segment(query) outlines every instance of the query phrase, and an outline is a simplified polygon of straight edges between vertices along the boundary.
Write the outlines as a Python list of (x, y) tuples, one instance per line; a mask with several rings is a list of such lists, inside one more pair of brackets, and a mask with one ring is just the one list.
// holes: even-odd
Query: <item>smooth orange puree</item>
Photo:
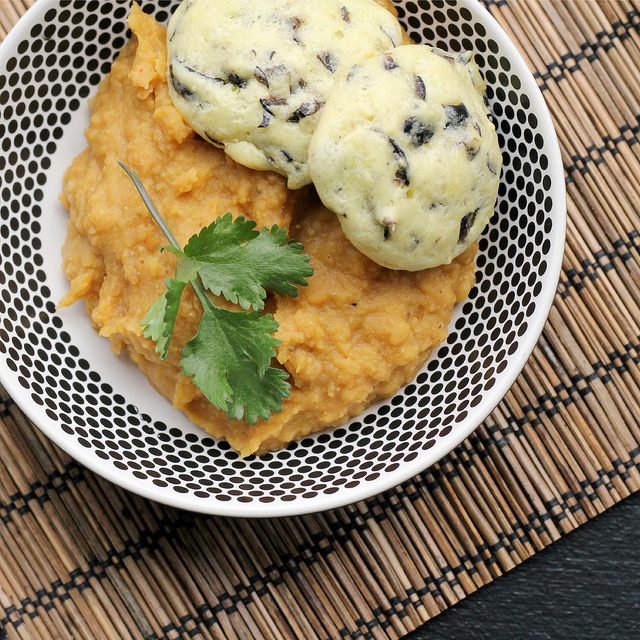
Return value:
[[(199, 139), (171, 105), (166, 84), (165, 29), (134, 6), (129, 22), (135, 37), (120, 54), (91, 104), (92, 116), (86, 135), (88, 145), (66, 172), (62, 200), (70, 213), (63, 265), (71, 286), (60, 306), (83, 299), (97, 331), (110, 339), (114, 352), (124, 351), (146, 373), (153, 387), (212, 435), (224, 438), (242, 455), (264, 452), (357, 415), (378, 398), (391, 395), (415, 376), (433, 348), (446, 337), (454, 303), (465, 299), (474, 283), (473, 247), (449, 265), (419, 272), (392, 271), (379, 266), (354, 249), (344, 236), (335, 215), (321, 206), (312, 187), (294, 192), (286, 188), (284, 178), (273, 173), (253, 171), (235, 163), (224, 152)], [(279, 323), (277, 359), (291, 375), (292, 390), (281, 412), (255, 425), (227, 419), (224, 413), (214, 408), (179, 370), (180, 351), (196, 332), (202, 309), (190, 287), (185, 290), (168, 359), (161, 361), (151, 340), (143, 338), (141, 322), (150, 306), (162, 294), (165, 278), (174, 276), (175, 257), (157, 248), (167, 244), (117, 160), (135, 170), (180, 244), (228, 211), (255, 220), (259, 228), (275, 224), (287, 227), (290, 237), (304, 244), (316, 273), (295, 299), (271, 295), (266, 306)]]

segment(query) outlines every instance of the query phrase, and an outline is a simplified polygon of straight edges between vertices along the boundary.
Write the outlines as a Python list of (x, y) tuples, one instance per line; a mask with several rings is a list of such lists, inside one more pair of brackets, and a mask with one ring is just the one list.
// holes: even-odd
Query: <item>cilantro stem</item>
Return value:
[[(182, 252), (182, 248), (179, 244), (166, 223), (158, 211), (139, 178), (136, 174), (120, 161), (117, 162), (129, 176), (133, 182), (144, 203), (155, 221), (171, 245)], [(201, 290), (204, 294), (204, 289)]]
[(206, 305), (205, 300), (209, 300), (205, 289), (201, 283), (197, 278), (196, 280), (191, 281), (191, 285), (192, 285), (203, 307)]
[[(166, 223), (158, 211), (142, 183), (136, 174), (120, 161), (117, 162), (129, 176), (154, 220), (172, 246), (182, 252), (182, 248), (179, 244)], [(205, 298), (208, 298), (205, 289), (199, 280), (193, 280), (191, 283), (199, 299), (203, 306), (205, 305)]]

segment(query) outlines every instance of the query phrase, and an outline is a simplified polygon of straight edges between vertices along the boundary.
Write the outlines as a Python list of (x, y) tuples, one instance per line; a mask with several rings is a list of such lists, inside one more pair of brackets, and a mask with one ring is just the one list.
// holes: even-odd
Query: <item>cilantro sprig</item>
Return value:
[[(283, 399), (289, 396), (288, 373), (269, 364), (280, 342), (272, 335), (279, 326), (271, 314), (262, 313), (268, 288), (282, 295), (298, 296), (298, 286), (305, 286), (313, 271), (301, 244), (288, 240), (285, 230), (275, 226), (257, 231), (255, 222), (239, 217), (235, 219), (228, 212), (192, 237), (182, 249), (135, 173), (120, 162), (121, 166), (132, 180), (148, 210), (170, 244), (162, 249), (170, 251), (177, 257), (174, 277), (165, 279), (165, 290), (149, 309), (142, 322), (144, 336), (152, 339), (161, 358), (167, 358), (183, 291), (187, 285), (192, 285), (203, 308), (203, 314), (196, 334), (182, 350), (180, 364), (183, 371), (213, 405), (226, 412), (228, 419), (243, 419), (253, 424), (281, 410)], [(231, 311), (217, 306), (206, 291), (240, 305), (244, 311)]]

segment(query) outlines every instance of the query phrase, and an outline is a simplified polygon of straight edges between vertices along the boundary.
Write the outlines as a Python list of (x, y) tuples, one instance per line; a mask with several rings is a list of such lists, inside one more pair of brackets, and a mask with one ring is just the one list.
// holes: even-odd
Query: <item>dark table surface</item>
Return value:
[(522, 639), (559, 640), (640, 640), (640, 494), (635, 494), (558, 541), (500, 578), (481, 589), (408, 636), (406, 640), (518, 640)]

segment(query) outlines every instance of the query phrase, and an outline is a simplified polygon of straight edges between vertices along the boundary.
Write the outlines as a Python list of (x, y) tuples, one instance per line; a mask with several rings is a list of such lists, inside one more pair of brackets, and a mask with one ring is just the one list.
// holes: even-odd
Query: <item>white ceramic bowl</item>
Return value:
[[(225, 442), (214, 440), (158, 396), (135, 365), (111, 353), (108, 341), (97, 336), (80, 304), (58, 313), (54, 305), (67, 290), (59, 253), (66, 233), (67, 214), (58, 200), (64, 170), (85, 146), (83, 131), (89, 120), (87, 101), (127, 37), (125, 3), (108, 1), (38, 0), (0, 46), (0, 381), (36, 425), (71, 456), (114, 483), (159, 502), (205, 513), (252, 517), (294, 515), (337, 507), (377, 494), (416, 475), (451, 451), (483, 421), (515, 380), (539, 337), (556, 289), (562, 259), (566, 214), (563, 170), (554, 129), (537, 85), (516, 49), (487, 11), (476, 0), (398, 2), (401, 20), (414, 39), (454, 51), (472, 48), (486, 79), (505, 161), (495, 216), (481, 237), (476, 286), (468, 299), (455, 310), (449, 337), (435, 352), (415, 381), (389, 400), (376, 405), (346, 425), (305, 438), (278, 452), (242, 460)], [(176, 1), (141, 2), (143, 8), (165, 22)]]

